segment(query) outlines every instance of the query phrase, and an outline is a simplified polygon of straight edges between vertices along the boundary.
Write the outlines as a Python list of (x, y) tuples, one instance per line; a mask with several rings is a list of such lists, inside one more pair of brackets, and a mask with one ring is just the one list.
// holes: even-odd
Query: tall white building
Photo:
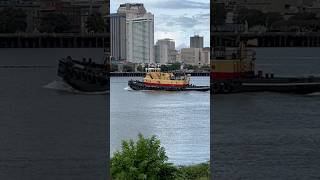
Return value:
[(131, 14), (138, 15), (142, 15), (146, 13), (147, 13), (146, 9), (145, 9), (143, 4), (139, 3), (124, 3), (126, 4), (121, 4), (117, 11), (118, 14), (126, 15)]
[(118, 14), (122, 14), (126, 16), (126, 56), (127, 61), (134, 63), (154, 63), (154, 22), (154, 17), (152, 13), (147, 12), (142, 4), (133, 4), (127, 3), (120, 5), (118, 10)]
[(171, 39), (159, 39), (156, 44), (154, 49), (155, 53), (155, 62), (159, 64), (165, 64), (172, 63), (176, 62), (176, 58), (177, 52), (175, 49), (175, 42)]
[(111, 42), (111, 56), (116, 60), (125, 60), (126, 58), (126, 20), (125, 16), (117, 13), (115, 13), (110, 15), (110, 22)]

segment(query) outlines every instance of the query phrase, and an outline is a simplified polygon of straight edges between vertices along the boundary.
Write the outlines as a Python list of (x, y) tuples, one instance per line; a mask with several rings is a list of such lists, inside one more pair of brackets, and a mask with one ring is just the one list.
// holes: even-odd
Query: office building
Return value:
[(203, 42), (204, 44), (203, 40), (203, 37), (199, 36), (200, 35), (196, 35), (192, 37), (190, 37), (190, 48), (203, 48)]
[(120, 15), (120, 14), (115, 13), (110, 15), (110, 23), (111, 43), (111, 56), (112, 56), (114, 60), (125, 60), (126, 58), (126, 19), (124, 15)]

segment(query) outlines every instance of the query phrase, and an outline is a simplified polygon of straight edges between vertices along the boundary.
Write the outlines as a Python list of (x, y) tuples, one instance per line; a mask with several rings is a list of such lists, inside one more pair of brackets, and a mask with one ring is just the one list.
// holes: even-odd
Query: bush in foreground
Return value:
[(154, 136), (150, 138), (144, 138), (143, 135), (139, 134), (138, 142), (134, 143), (133, 140), (127, 141), (122, 141), (122, 151), (117, 151), (114, 156), (111, 160), (111, 173), (113, 179), (161, 179), (175, 179), (174, 175), (177, 170), (172, 164), (167, 162), (168, 158), (166, 155), (165, 150), (161, 145), (159, 140)]
[(160, 140), (153, 136), (150, 138), (146, 138), (139, 134), (138, 139), (136, 143), (132, 140), (122, 142), (122, 150), (116, 152), (111, 160), (111, 171), (112, 179), (123, 180), (142, 180), (146, 179), (155, 180), (210, 180), (210, 171), (209, 162), (196, 165), (185, 166), (181, 166), (177, 167), (172, 164), (167, 162), (169, 158), (166, 156), (165, 149), (161, 145)]

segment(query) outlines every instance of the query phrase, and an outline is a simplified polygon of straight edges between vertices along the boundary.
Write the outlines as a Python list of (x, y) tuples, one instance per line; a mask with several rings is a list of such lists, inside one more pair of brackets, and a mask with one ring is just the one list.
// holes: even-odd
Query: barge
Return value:
[(211, 64), (211, 92), (215, 94), (223, 94), (247, 92), (273, 92), (284, 93), (307, 94), (316, 92), (320, 92), (320, 77), (315, 77), (311, 76), (307, 77), (275, 77), (274, 74), (265, 74), (265, 76), (261, 70), (255, 75), (255, 51), (246, 48), (245, 44), (241, 43), (239, 48), (217, 47), (213, 49)]
[(109, 79), (107, 76), (107, 72), (108, 72), (106, 64), (96, 64), (89, 58), (87, 62), (85, 58), (81, 61), (72, 59), (69, 55), (67, 58), (63, 58), (59, 61), (58, 72), (58, 76), (62, 78), (65, 82), (77, 90), (85, 92), (104, 92), (110, 89), (109, 83)]
[(208, 91), (210, 90), (210, 86), (198, 86), (190, 84), (190, 78), (188, 75), (184, 74), (178, 74), (161, 72), (160, 68), (147, 68), (146, 71), (146, 75), (143, 79), (143, 81), (133, 80), (128, 81), (128, 85), (131, 89), (136, 90), (152, 90), (171, 91)]

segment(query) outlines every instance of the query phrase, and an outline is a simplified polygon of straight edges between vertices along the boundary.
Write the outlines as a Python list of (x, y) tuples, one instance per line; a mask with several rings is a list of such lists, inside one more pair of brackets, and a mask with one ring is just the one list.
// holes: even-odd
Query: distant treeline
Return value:
[[(26, 32), (27, 26), (27, 15), (25, 11), (19, 8), (5, 8), (0, 11), (0, 33), (9, 33)], [(36, 30), (42, 33), (66, 33), (72, 30), (71, 22), (69, 18), (65, 14), (57, 12), (51, 12), (40, 18), (40, 21), (35, 30)], [(107, 26), (105, 21), (100, 13), (96, 12), (89, 16), (85, 24), (88, 32), (101, 33), (106, 31)]]
[[(247, 24), (249, 29), (257, 26), (261, 26), (265, 27), (267, 31), (289, 31), (312, 32), (320, 32), (320, 19), (315, 13), (311, 12), (300, 12), (293, 14), (289, 15), (285, 18), (283, 13), (277, 12), (267, 12), (265, 13), (261, 11), (254, 9), (240, 8), (233, 14), (236, 14), (233, 21), (238, 24)], [(226, 20), (226, 16), (228, 11), (222, 7), (219, 7), (220, 8), (212, 11), (215, 20), (213, 21), (215, 25), (224, 25)]]

